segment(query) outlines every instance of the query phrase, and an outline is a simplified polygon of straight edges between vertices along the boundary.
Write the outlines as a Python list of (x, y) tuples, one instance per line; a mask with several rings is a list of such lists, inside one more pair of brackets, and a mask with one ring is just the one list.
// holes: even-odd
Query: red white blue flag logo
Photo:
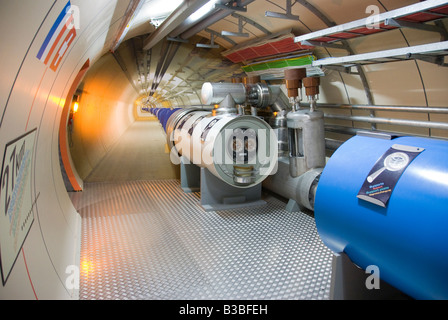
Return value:
[(76, 36), (76, 30), (74, 22), (74, 17), (71, 3), (69, 1), (60, 13), (46, 37), (36, 57), (46, 65), (49, 65), (51, 70), (56, 71), (67, 51), (73, 42)]

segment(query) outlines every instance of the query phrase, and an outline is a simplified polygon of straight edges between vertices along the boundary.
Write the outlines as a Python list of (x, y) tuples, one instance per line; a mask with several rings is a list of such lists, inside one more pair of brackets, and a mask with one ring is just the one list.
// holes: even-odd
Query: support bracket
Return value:
[(272, 34), (271, 32), (256, 22), (246, 17), (234, 12), (230, 15), (233, 17), (240, 19), (248, 24), (249, 24), (263, 32), (264, 34), (268, 35)]
[(299, 21), (299, 16), (295, 15), (292, 14), (292, 7), (293, 5), (291, 0), (286, 0), (286, 13), (287, 14), (268, 11), (265, 12), (265, 16), (267, 17), (284, 19), (297, 21), (298, 19)]
[(246, 8), (242, 5), (241, 0), (234, 0), (225, 5), (223, 4), (215, 4), (215, 8), (219, 9), (236, 11), (243, 12), (247, 12), (247, 8)]
[(340, 72), (342, 72), (348, 74), (359, 75), (358, 71), (352, 71), (352, 67), (354, 66), (342, 66), (336, 65), (332, 66), (328, 65), (329, 66), (325, 66), (326, 69), (333, 70)]
[(201, 48), (219, 48), (220, 46), (216, 44), (215, 45), (214, 38), (215, 37), (214, 33), (210, 33), (210, 37), (211, 43), (209, 44), (202, 44), (200, 43), (196, 44), (196, 47)]
[(238, 32), (222, 31), (221, 34), (223, 36), (242, 37), (249, 37), (249, 33), (243, 33), (243, 21), (240, 16), (238, 19)]
[(185, 157), (181, 157), (180, 169), (181, 187), (184, 192), (188, 193), (200, 191), (200, 168), (194, 164), (190, 163)]
[(207, 169), (201, 167), (200, 172), (200, 181), (201, 195), (200, 206), (206, 211), (214, 211), (235, 209), (256, 206), (261, 206), (267, 203), (261, 199), (262, 189), (261, 183), (253, 187), (247, 188), (240, 188), (234, 187), (224, 182), (215, 176)]
[(383, 300), (387, 299), (394, 300), (410, 300), (411, 298), (382, 280), (381, 281), (381, 273), (378, 280), (379, 282), (377, 288), (368, 289), (366, 283), (370, 280), (367, 278), (373, 275), (367, 272), (355, 265), (345, 253), (337, 253), (339, 254), (334, 254), (332, 262), (332, 274), (330, 292), (330, 300)]
[(442, 37), (446, 36), (447, 31), (445, 29), (435, 25), (433, 25), (421, 23), (406, 21), (393, 19), (394, 18), (390, 18), (385, 20), (385, 25), (387, 25), (402, 28), (407, 28), (420, 30), (434, 32), (440, 33)]
[(302, 212), (303, 208), (303, 207), (294, 200), (293, 199), (289, 199), (287, 204), (285, 208), (285, 210), (291, 213), (296, 212)]
[(305, 41), (301, 41), (302, 46), (303, 45), (310, 46), (315, 46), (320, 47), (337, 49), (348, 50), (347, 46), (343, 44), (339, 44), (333, 43), (322, 42), (310, 40), (303, 40)]

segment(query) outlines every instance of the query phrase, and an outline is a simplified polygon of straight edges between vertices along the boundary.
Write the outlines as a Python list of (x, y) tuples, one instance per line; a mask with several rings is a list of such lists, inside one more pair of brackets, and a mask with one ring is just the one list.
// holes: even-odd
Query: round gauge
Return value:
[(397, 171), (403, 169), (409, 162), (409, 157), (406, 153), (400, 152), (395, 152), (386, 157), (384, 164), (387, 170), (393, 171)]
[(398, 171), (406, 167), (409, 162), (409, 157), (406, 153), (400, 152), (394, 152), (386, 157), (383, 163), (383, 167), (368, 176), (367, 179), (368, 182), (371, 183), (384, 171), (386, 170), (393, 171)]

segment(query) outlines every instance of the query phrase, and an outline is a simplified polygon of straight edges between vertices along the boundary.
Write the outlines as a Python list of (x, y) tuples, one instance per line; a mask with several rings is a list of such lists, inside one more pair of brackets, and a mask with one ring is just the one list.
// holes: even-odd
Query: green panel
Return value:
[(263, 71), (263, 70), (276, 69), (290, 67), (297, 67), (311, 65), (314, 60), (316, 56), (309, 55), (297, 58), (288, 59), (284, 59), (266, 62), (248, 65), (241, 68), (246, 72)]

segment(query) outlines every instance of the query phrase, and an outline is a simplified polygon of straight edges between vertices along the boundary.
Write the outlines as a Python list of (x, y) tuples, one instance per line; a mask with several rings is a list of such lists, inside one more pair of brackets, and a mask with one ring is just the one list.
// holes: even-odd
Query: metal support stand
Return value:
[(181, 157), (180, 172), (181, 187), (183, 191), (187, 193), (200, 191), (200, 168), (194, 164), (189, 163), (189, 161), (183, 157)]
[(200, 179), (201, 197), (200, 206), (206, 211), (212, 211), (225, 210), (265, 205), (267, 203), (263, 200), (261, 200), (261, 192), (262, 188), (261, 183), (251, 188), (237, 188), (229, 185), (216, 177), (205, 168), (200, 168)]
[(302, 212), (303, 209), (295, 200), (291, 199), (290, 198), (285, 208), (285, 210), (291, 213), (294, 212)]
[(353, 264), (349, 258), (345, 253), (341, 253), (337, 254), (334, 254), (332, 264), (332, 273), (330, 293), (330, 300), (405, 300), (412, 299), (387, 283), (381, 280), (381, 273), (380, 276), (378, 289), (368, 289), (366, 283), (370, 281), (368, 278), (371, 274)]

